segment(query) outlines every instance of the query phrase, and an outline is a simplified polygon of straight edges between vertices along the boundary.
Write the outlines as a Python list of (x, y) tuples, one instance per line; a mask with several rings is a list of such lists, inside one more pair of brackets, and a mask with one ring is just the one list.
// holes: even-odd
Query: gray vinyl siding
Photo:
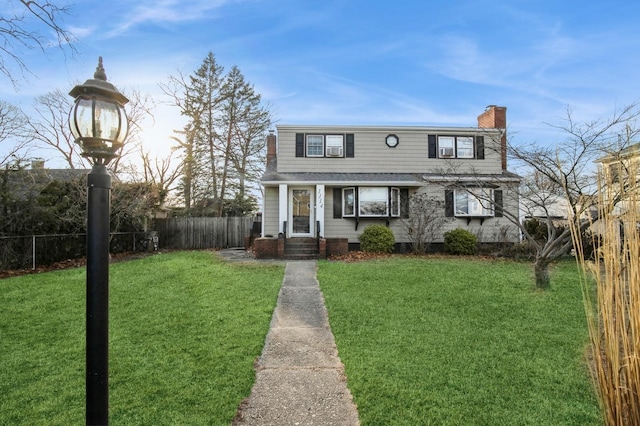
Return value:
[[(443, 242), (445, 232), (458, 228), (467, 230), (478, 236), (480, 242), (510, 242), (514, 243), (519, 241), (519, 229), (505, 217), (488, 217), (481, 224), (479, 219), (475, 218), (468, 223), (466, 218), (457, 218), (453, 217), (443, 225), (441, 234), (434, 242)], [(337, 237), (348, 238), (349, 243), (358, 243), (358, 237), (367, 226), (374, 224), (386, 225), (387, 221), (383, 219), (360, 219), (356, 230), (356, 220), (352, 218), (333, 218), (333, 211), (328, 207), (325, 211), (325, 238)], [(393, 232), (397, 243), (410, 242), (401, 218), (390, 218), (389, 227)], [(512, 212), (517, 211), (518, 207), (517, 191), (507, 186), (503, 186), (503, 208)], [(445, 185), (431, 184), (419, 190), (444, 202)], [(333, 206), (333, 189), (328, 186), (325, 197), (327, 206)], [(412, 189), (410, 195), (416, 192)], [(444, 216), (444, 207), (442, 213)]]
[(279, 187), (266, 187), (264, 191), (264, 212), (263, 216), (264, 224), (264, 230), (263, 235), (272, 235), (274, 238), (279, 234), (278, 221), (279, 216), (278, 212), (279, 202)]
[[(348, 127), (308, 128), (304, 127), (283, 129), (278, 127), (278, 171), (282, 173), (304, 171), (329, 172), (391, 173), (396, 172), (411, 173), (442, 172), (453, 169), (458, 173), (499, 174), (502, 170), (500, 147), (497, 131), (487, 129), (435, 129), (405, 130), (396, 128), (366, 129), (360, 130)], [(342, 134), (353, 133), (355, 142), (355, 154), (353, 158), (295, 157), (295, 133), (318, 134)], [(428, 134), (466, 136), (484, 136), (485, 159), (428, 159)], [(394, 148), (389, 148), (385, 143), (385, 139), (388, 134), (396, 134), (401, 142)]]
[[(453, 217), (443, 225), (441, 236), (434, 242), (443, 242), (444, 233), (453, 229), (462, 228), (478, 236), (480, 242), (518, 242), (520, 233), (517, 226), (512, 223), (505, 217), (491, 217), (485, 218), (482, 222), (477, 218), (471, 219), (468, 224), (467, 218), (459, 217)], [(517, 191), (505, 185), (499, 188), (503, 191), (503, 210), (514, 212), (518, 211)], [(425, 187), (420, 191), (426, 192), (444, 202), (444, 194), (446, 187), (443, 185), (433, 184)]]
[[(358, 237), (368, 225), (379, 224), (386, 226), (386, 219), (380, 219), (368, 218), (359, 220), (357, 230), (356, 227), (356, 222), (355, 218), (334, 218), (332, 208), (326, 208), (324, 217), (325, 221), (325, 238), (337, 237), (348, 238), (349, 243), (358, 243)], [(389, 224), (398, 242), (406, 239), (405, 233), (401, 225), (401, 218), (391, 218)], [(333, 187), (328, 187), (325, 194), (326, 206), (333, 206)]]

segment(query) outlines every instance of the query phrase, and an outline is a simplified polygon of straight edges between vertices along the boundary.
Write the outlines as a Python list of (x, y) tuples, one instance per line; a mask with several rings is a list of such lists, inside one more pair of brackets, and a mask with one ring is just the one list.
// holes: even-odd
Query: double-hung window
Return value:
[(326, 157), (343, 157), (344, 147), (343, 139), (344, 139), (343, 135), (325, 135), (326, 153)]
[(324, 139), (322, 135), (306, 135), (306, 157), (324, 157), (324, 143), (323, 139)]
[(456, 154), (457, 158), (474, 158), (474, 142), (473, 137), (456, 137), (456, 148), (457, 146)]
[(467, 158), (474, 159), (474, 137), (470, 136), (438, 136), (438, 158)]
[(342, 190), (342, 196), (343, 204), (342, 213), (343, 217), (400, 217), (400, 189), (391, 187), (349, 187)]
[(472, 188), (474, 189), (462, 190), (455, 190), (454, 205), (455, 216), (484, 217), (493, 216), (494, 212), (492, 207), (493, 195), (493, 190), (485, 188)]
[(308, 134), (304, 133), (295, 133), (295, 157), (300, 158), (355, 158), (355, 135), (352, 133), (341, 134), (337, 133), (332, 134), (312, 133)]

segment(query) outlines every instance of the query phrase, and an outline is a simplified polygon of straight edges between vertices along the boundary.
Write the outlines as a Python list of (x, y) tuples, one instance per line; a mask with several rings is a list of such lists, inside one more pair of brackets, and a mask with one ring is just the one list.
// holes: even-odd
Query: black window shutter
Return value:
[(342, 188), (333, 188), (333, 218), (341, 218), (342, 216)]
[(428, 158), (437, 158), (437, 146), (436, 135), (428, 135)]
[(298, 157), (304, 157), (304, 134), (302, 133), (296, 133), (296, 137), (295, 156)]
[(448, 217), (453, 217), (454, 215), (454, 191), (452, 190), (445, 190), (445, 216)]
[(501, 190), (494, 190), (494, 216), (497, 217), (503, 217), (503, 191)]
[(346, 134), (346, 157), (354, 157), (354, 134)]
[(409, 218), (409, 189), (407, 188), (401, 188), (400, 191), (400, 213), (402, 218)]
[(476, 154), (476, 158), (479, 159), (485, 159), (484, 146), (484, 136), (476, 136), (475, 139), (475, 143), (476, 147), (475, 148)]

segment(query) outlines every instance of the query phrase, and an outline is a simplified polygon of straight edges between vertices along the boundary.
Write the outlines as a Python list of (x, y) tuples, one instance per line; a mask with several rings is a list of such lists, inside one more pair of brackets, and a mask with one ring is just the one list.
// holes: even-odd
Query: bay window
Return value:
[(391, 187), (350, 187), (342, 189), (342, 217), (400, 217), (400, 189)]

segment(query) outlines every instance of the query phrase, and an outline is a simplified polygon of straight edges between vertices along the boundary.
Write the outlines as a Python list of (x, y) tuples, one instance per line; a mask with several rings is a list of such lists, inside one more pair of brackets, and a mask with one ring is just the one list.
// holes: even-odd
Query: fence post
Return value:
[(32, 237), (32, 270), (35, 270), (36, 268), (36, 237), (34, 234)]

